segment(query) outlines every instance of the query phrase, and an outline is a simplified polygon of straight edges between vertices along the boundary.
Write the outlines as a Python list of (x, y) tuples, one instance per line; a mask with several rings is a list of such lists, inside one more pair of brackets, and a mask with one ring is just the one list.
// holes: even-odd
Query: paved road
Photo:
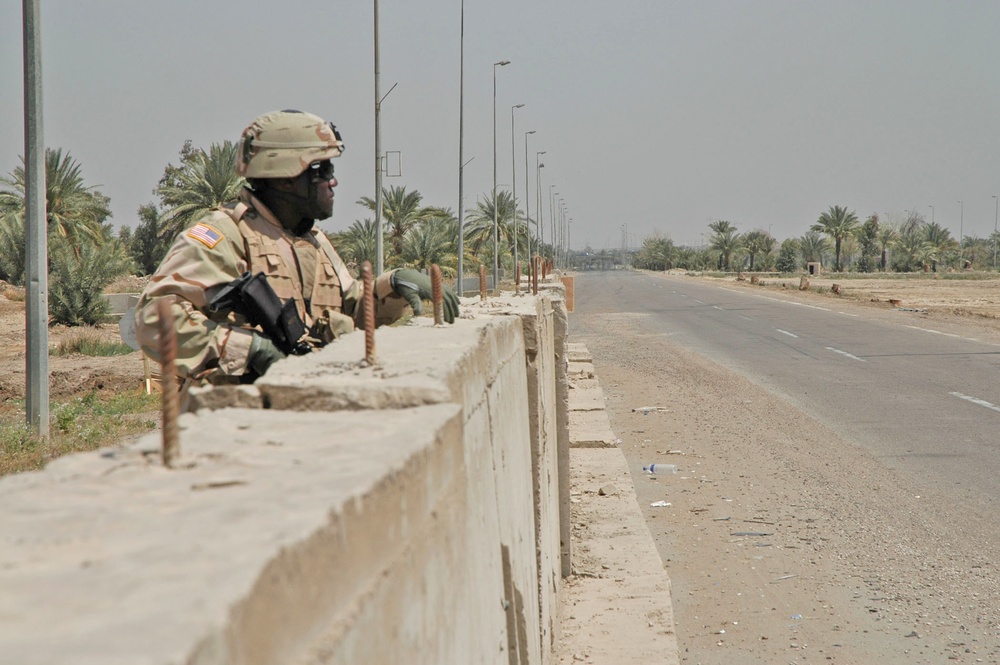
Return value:
[(722, 288), (693, 281), (660, 278), (633, 272), (584, 273), (577, 278), (577, 317), (584, 319), (590, 314), (622, 312), (622, 323), (650, 335), (652, 344), (659, 335), (704, 355), (776, 393), (913, 480), (915, 492), (926, 487), (956, 498), (980, 517), (1000, 513), (1000, 346), (934, 329), (913, 313), (883, 312), (877, 317), (837, 310), (835, 302), (829, 307), (798, 304), (771, 291), (757, 293), (741, 288)]

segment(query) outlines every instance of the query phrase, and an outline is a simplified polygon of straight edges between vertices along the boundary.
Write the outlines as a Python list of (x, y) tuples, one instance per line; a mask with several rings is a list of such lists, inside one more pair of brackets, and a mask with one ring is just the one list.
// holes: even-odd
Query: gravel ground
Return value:
[[(1000, 662), (1000, 582), (996, 568), (1000, 551), (999, 539), (966, 509), (958, 520), (948, 497), (915, 492), (907, 480), (788, 403), (704, 357), (623, 323), (622, 306), (572, 315), (572, 336), (589, 347), (605, 394), (612, 427), (620, 437), (651, 532), (670, 575), (681, 663), (896, 663)], [(648, 476), (640, 468), (649, 462), (672, 463), (681, 469), (676, 475)], [(641, 406), (658, 406), (666, 410), (632, 411)], [(656, 501), (668, 501), (670, 506), (650, 507)]]

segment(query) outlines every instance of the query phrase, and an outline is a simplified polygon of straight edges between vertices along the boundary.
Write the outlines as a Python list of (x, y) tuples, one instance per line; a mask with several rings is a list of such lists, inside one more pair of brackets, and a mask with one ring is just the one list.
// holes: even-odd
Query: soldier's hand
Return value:
[[(416, 315), (422, 313), (422, 300), (430, 300), (432, 296), (431, 278), (416, 270), (410, 269), (398, 269), (391, 274), (391, 285), (396, 294), (406, 299)], [(442, 292), (444, 319), (449, 323), (453, 323), (459, 312), (459, 301), (457, 296), (451, 288), (442, 284)]]
[(268, 338), (258, 333), (254, 332), (247, 360), (247, 367), (251, 371), (258, 377), (263, 376), (269, 367), (275, 362), (286, 357), (284, 353), (276, 347), (274, 343)]

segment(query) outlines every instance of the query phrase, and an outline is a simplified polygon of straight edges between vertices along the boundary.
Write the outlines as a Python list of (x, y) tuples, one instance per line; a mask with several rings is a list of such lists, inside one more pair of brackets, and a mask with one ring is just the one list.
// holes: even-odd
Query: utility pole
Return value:
[(46, 205), (45, 152), (43, 133), (42, 74), (42, 52), (40, 30), (40, 0), (23, 0), (23, 33), (25, 152), (25, 215), (26, 237), (25, 260), (26, 294), (26, 415), (28, 424), (42, 440), (49, 438), (48, 298), (47, 226)]

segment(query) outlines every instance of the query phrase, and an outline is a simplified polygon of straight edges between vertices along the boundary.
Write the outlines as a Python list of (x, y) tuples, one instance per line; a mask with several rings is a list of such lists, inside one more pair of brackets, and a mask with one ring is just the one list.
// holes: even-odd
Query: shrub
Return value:
[(75, 248), (66, 242), (54, 242), (50, 256), (50, 274), (49, 313), (53, 322), (72, 326), (85, 324), (92, 325), (99, 323), (108, 315), (110, 306), (103, 294), (104, 287), (117, 276), (132, 268), (132, 260), (117, 242), (106, 241), (98, 245), (87, 241)]

